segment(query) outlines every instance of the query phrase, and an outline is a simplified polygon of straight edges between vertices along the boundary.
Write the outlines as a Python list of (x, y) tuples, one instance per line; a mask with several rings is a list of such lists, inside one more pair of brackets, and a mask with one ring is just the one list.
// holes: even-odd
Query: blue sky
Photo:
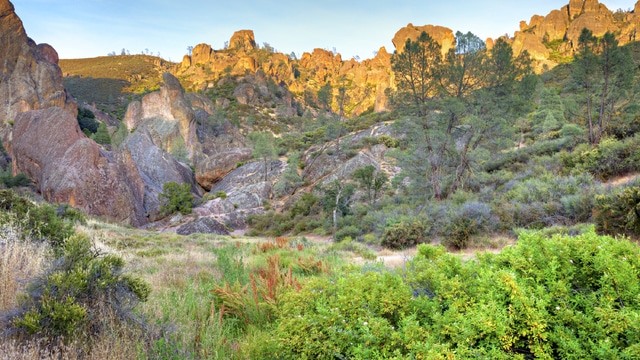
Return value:
[[(119, 54), (123, 48), (133, 53), (140, 53), (146, 50), (169, 60), (180, 61), (188, 46), (203, 43), (211, 44), (214, 49), (220, 49), (236, 30), (253, 29), (258, 44), (268, 43), (280, 52), (288, 53), (295, 52), (298, 56), (315, 48), (336, 49), (345, 60), (357, 55), (362, 59), (371, 58), (374, 52), (384, 45), (390, 53), (394, 50), (391, 40), (396, 31), (410, 23), (417, 26), (429, 24), (446, 26), (455, 31), (470, 31), (484, 39), (488, 37), (495, 38), (506, 33), (511, 35), (518, 29), (520, 20), (528, 21), (533, 14), (544, 15), (567, 4), (569, 0), (528, 0), (524, 1), (504, 0), (451, 0), (447, 1), (425, 0), (350, 0), (319, 0), (313, 1), (295, 0), (237, 0), (233, 1), (203, 0), (11, 0), (29, 36), (39, 43), (47, 42), (57, 50), (61, 58), (77, 58), (102, 56), (114, 51)], [(634, 8), (635, 0), (601, 0), (610, 10)]]

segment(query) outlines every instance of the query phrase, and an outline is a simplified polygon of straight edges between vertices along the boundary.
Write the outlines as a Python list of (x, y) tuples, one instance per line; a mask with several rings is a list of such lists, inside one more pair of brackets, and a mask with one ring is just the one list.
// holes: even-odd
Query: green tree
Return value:
[(360, 186), (365, 191), (370, 206), (374, 205), (380, 192), (388, 180), (387, 175), (383, 172), (378, 170), (372, 165), (368, 165), (358, 169), (351, 176), (358, 181)]
[(333, 90), (331, 85), (328, 81), (318, 90), (317, 95), (318, 103), (323, 109), (331, 111), (332, 104), (333, 94), (332, 95)]
[(427, 198), (443, 199), (462, 186), (474, 160), (481, 152), (500, 149), (505, 146), (512, 130), (507, 120), (528, 109), (523, 91), (532, 88), (528, 76), (531, 72), (527, 54), (514, 58), (510, 44), (500, 39), (489, 53), (484, 44), (475, 34), (456, 32), (456, 48), (451, 49), (445, 57), (441, 59), (440, 46), (425, 32), (415, 42), (408, 40), (402, 53), (394, 55), (392, 59), (392, 68), (396, 76), (397, 91), (393, 98), (398, 110), (406, 116), (399, 124), (398, 129), (404, 133), (409, 150), (399, 156), (399, 160), (413, 181), (412, 186), (425, 193)]
[(164, 214), (172, 214), (176, 212), (179, 212), (185, 215), (191, 213), (193, 205), (194, 197), (191, 193), (191, 185), (188, 183), (179, 184), (175, 182), (168, 182), (163, 185), (163, 193), (159, 194), (159, 199), (167, 201), (162, 205), (161, 209)]
[(298, 187), (302, 186), (303, 182), (302, 178), (298, 172), (298, 167), (300, 160), (300, 156), (297, 152), (289, 157), (288, 164), (286, 168), (283, 172), (281, 176), (279, 181), (274, 185), (275, 194), (281, 196), (294, 194)]
[(253, 155), (254, 157), (262, 160), (264, 165), (264, 181), (268, 181), (268, 169), (269, 162), (277, 157), (276, 149), (274, 143), (274, 139), (271, 133), (264, 132), (262, 133), (254, 133), (250, 134), (249, 138), (253, 143)]
[(111, 144), (111, 138), (107, 128), (106, 123), (102, 122), (101, 122), (96, 132), (93, 136), (94, 141), (99, 144), (104, 145)]
[(599, 39), (589, 30), (584, 28), (579, 38), (579, 51), (572, 66), (572, 77), (575, 83), (581, 91), (584, 99), (586, 122), (588, 126), (590, 144), (597, 144), (607, 130), (612, 120), (612, 116), (620, 105), (620, 101), (625, 93), (630, 90), (633, 82), (633, 60), (628, 49), (619, 47), (614, 34), (609, 32)]
[(78, 123), (81, 129), (85, 134), (88, 132), (92, 134), (96, 133), (98, 129), (100, 123), (95, 120), (95, 114), (91, 111), (85, 108), (79, 107), (78, 109), (78, 113), (77, 117)]

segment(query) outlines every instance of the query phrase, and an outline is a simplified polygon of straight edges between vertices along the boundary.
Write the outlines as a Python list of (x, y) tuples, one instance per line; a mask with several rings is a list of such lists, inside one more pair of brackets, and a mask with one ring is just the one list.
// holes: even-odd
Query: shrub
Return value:
[(383, 234), (381, 245), (388, 248), (397, 249), (401, 249), (417, 245), (425, 241), (425, 236), (428, 230), (423, 223), (417, 220), (407, 222), (403, 221), (399, 222), (386, 227)]
[(4, 187), (8, 188), (23, 187), (31, 185), (31, 181), (26, 175), (21, 173), (13, 176), (10, 169), (3, 171), (0, 167), (0, 184), (4, 185)]
[(596, 203), (594, 211), (594, 219), (596, 231), (601, 234), (614, 235), (625, 235), (637, 238), (640, 236), (640, 185), (637, 181), (635, 184), (624, 187), (611, 193), (596, 196)]
[(490, 230), (496, 222), (489, 206), (483, 203), (474, 202), (464, 204), (453, 211), (447, 218), (441, 231), (446, 238), (444, 241), (445, 244), (458, 249), (463, 249), (469, 246), (471, 241), (472, 236)]
[(191, 193), (191, 185), (188, 183), (179, 184), (175, 182), (168, 182), (163, 185), (163, 193), (159, 194), (159, 199), (165, 199), (166, 201), (161, 208), (162, 212), (166, 215), (176, 213), (174, 212), (179, 212), (185, 215), (191, 213), (193, 205), (194, 197)]
[(96, 133), (100, 124), (101, 123), (95, 120), (95, 116), (93, 112), (85, 108), (79, 107), (78, 110), (77, 120), (81, 130), (86, 131), (92, 134)]
[(340, 242), (346, 238), (356, 239), (357, 237), (361, 235), (362, 231), (356, 226), (352, 225), (349, 225), (339, 228), (334, 235), (334, 239), (336, 242)]
[(124, 261), (119, 257), (112, 255), (101, 256), (86, 236), (76, 235), (67, 240), (63, 245), (61, 255), (54, 263), (50, 270), (34, 280), (27, 288), (27, 295), (22, 300), (16, 314), (11, 319), (10, 324), (18, 331), (29, 336), (36, 335), (54, 342), (64, 341), (69, 342), (76, 341), (89, 342), (92, 335), (104, 331), (104, 317), (114, 317), (124, 322), (130, 321), (136, 318), (133, 309), (141, 301), (146, 301), (150, 292), (149, 286), (141, 280), (123, 273)]
[(59, 213), (54, 206), (45, 203), (41, 204), (35, 204), (27, 199), (17, 196), (12, 190), (0, 190), (0, 208), (5, 214), (5, 220), (0, 219), (1, 222), (10, 221), (15, 220), (20, 227), (23, 239), (40, 240), (46, 240), (55, 248), (60, 247), (67, 238), (73, 234), (73, 223), (76, 218), (66, 211)]

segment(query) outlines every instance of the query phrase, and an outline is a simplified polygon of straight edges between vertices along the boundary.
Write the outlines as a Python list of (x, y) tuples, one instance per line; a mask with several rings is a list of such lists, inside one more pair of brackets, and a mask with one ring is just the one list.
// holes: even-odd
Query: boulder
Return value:
[(213, 187), (215, 183), (219, 181), (236, 168), (238, 163), (246, 161), (251, 158), (252, 151), (248, 148), (235, 148), (215, 154), (198, 161), (196, 164), (196, 180), (198, 184), (208, 191)]
[(568, 8), (568, 14), (570, 19), (572, 20), (579, 16), (582, 13), (584, 4), (584, 0), (570, 0)]
[(214, 219), (210, 217), (202, 217), (189, 223), (183, 225), (179, 227), (176, 231), (177, 234), (182, 235), (188, 235), (196, 233), (208, 234), (225, 235), (230, 235), (226, 227)]
[(593, 12), (585, 13), (581, 15), (573, 21), (572, 21), (567, 30), (566, 37), (573, 49), (577, 49), (580, 35), (583, 29), (586, 28), (592, 31), (593, 35), (597, 37), (602, 37), (607, 31), (616, 32), (618, 28), (614, 23), (613, 15), (609, 11), (605, 12)]
[(92, 140), (88, 139), (81, 131), (74, 116), (61, 108), (51, 107), (44, 110), (37, 110), (21, 113), (16, 118), (13, 133), (13, 174), (23, 173), (29, 176), (47, 201), (52, 202), (64, 202), (79, 208), (92, 215), (103, 216), (116, 221), (126, 222), (134, 226), (141, 225), (146, 222), (142, 209), (142, 193), (130, 186), (130, 180), (139, 178), (136, 172), (130, 173), (120, 167), (115, 155), (104, 150)]

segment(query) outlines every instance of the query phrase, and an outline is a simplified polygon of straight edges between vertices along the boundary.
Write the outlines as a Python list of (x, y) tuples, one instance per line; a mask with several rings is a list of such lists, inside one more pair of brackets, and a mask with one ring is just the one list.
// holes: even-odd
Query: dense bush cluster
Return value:
[(592, 231), (576, 237), (560, 236), (545, 238), (534, 233), (522, 233), (517, 245), (497, 255), (489, 254), (480, 256), (477, 260), (464, 262), (439, 247), (420, 245), (416, 256), (401, 272), (377, 271), (354, 272), (310, 281), (299, 291), (289, 293), (283, 298), (275, 327), (265, 337), (261, 355), (279, 359), (351, 358), (356, 359), (467, 358), (515, 359), (538, 358), (635, 358), (640, 356), (640, 326), (636, 319), (640, 316), (639, 287), (640, 248), (631, 242), (598, 236)]

